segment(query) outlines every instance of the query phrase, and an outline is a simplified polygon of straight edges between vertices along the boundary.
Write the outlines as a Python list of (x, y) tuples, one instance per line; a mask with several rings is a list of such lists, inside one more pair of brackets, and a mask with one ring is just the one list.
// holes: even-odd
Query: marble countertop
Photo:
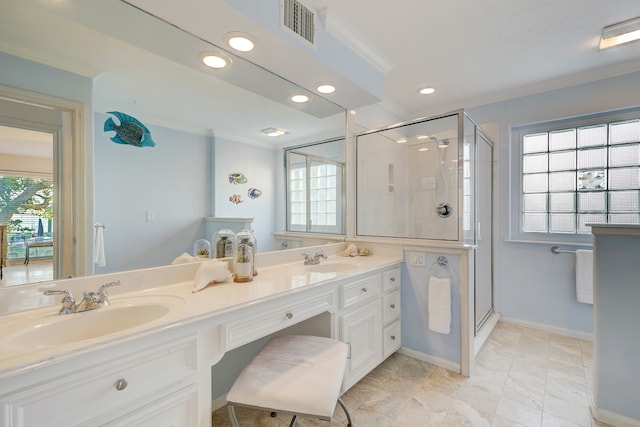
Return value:
[[(302, 291), (327, 285), (359, 275), (379, 271), (402, 262), (400, 257), (379, 255), (349, 258), (334, 255), (321, 263), (324, 267), (304, 266), (301, 261), (270, 266), (261, 269), (252, 282), (236, 283), (230, 278), (225, 282), (209, 286), (195, 293), (193, 279), (158, 287), (153, 287), (110, 297), (111, 306), (87, 312), (59, 316), (60, 305), (0, 315), (0, 377), (4, 377), (45, 365), (100, 347), (142, 337), (178, 326), (207, 320), (246, 308), (258, 302), (266, 302)], [(169, 307), (168, 313), (146, 323), (96, 337), (62, 343), (38, 343), (25, 345), (20, 337), (56, 322), (89, 322), (91, 316), (101, 316), (103, 311), (115, 310), (146, 303), (160, 303)]]

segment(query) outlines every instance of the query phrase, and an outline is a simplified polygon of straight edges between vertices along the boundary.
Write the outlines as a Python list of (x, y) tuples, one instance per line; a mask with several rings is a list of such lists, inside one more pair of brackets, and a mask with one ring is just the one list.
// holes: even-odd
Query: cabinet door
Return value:
[(341, 340), (349, 345), (349, 358), (345, 375), (344, 384), (344, 390), (348, 389), (382, 361), (382, 353), (381, 330), (382, 326), (381, 315), (380, 299), (376, 299), (370, 303), (341, 317)]
[(160, 397), (152, 403), (141, 408), (135, 410), (128, 414), (106, 423), (95, 420), (86, 424), (87, 427), (96, 425), (114, 427), (162, 427), (195, 426), (199, 424), (197, 420), (198, 395), (197, 384), (194, 384)]

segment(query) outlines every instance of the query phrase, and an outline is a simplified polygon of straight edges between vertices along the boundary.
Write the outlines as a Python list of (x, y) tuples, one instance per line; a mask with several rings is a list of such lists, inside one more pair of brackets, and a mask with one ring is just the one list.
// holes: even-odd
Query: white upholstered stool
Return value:
[(285, 335), (273, 338), (267, 343), (241, 373), (227, 395), (228, 410), (232, 425), (239, 427), (233, 406), (240, 406), (293, 414), (290, 426), (294, 426), (297, 415), (308, 416), (331, 422), (336, 403), (338, 402), (347, 416), (348, 426), (352, 425), (348, 411), (339, 397), (347, 359), (347, 345), (334, 339), (312, 336)]

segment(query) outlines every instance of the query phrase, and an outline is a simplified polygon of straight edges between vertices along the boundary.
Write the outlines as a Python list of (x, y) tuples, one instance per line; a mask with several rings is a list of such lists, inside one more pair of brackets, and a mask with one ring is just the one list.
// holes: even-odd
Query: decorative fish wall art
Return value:
[(256, 188), (249, 188), (247, 194), (251, 199), (255, 199), (259, 198), (262, 194), (262, 191)]
[(113, 142), (120, 144), (131, 145), (137, 147), (153, 147), (156, 145), (151, 136), (149, 129), (137, 119), (129, 115), (119, 112), (108, 112), (108, 114), (112, 114), (119, 120), (120, 124), (118, 126), (110, 116), (104, 123), (104, 132), (113, 131), (117, 132), (114, 136), (110, 138)]
[(229, 197), (229, 201), (237, 205), (244, 202), (241, 195), (239, 194), (233, 194), (233, 195)]
[(248, 180), (244, 174), (239, 172), (235, 172), (237, 173), (230, 173), (228, 177), (230, 183), (236, 185), (240, 184), (244, 184), (248, 182)]

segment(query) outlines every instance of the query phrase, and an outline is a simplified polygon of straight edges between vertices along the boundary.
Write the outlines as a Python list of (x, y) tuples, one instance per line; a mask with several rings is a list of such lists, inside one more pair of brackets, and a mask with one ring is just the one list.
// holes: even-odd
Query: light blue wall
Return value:
[[(550, 251), (552, 244), (533, 244), (509, 242), (509, 219), (511, 206), (509, 193), (512, 182), (518, 182), (510, 176), (510, 149), (517, 141), (510, 141), (510, 128), (520, 125), (640, 105), (640, 72), (621, 76), (469, 109), (470, 116), (479, 124), (498, 122), (499, 130), (494, 156), (496, 160), (495, 175), (497, 182), (497, 197), (495, 215), (497, 234), (495, 241), (495, 257), (496, 261), (495, 282), (498, 292), (497, 309), (506, 317), (566, 332), (590, 335), (593, 331), (593, 306), (576, 302), (575, 294), (574, 256), (569, 254), (553, 255)], [(576, 249), (567, 245), (565, 249)]]
[[(282, 152), (273, 149), (250, 145), (216, 137), (215, 142), (215, 216), (231, 218), (254, 218), (253, 226), (258, 244), (258, 252), (270, 251), (273, 247), (273, 235), (276, 225), (275, 213), (277, 204), (280, 200), (277, 196), (276, 184), (277, 168), (283, 167), (279, 161)], [(235, 172), (242, 172), (249, 181), (245, 184), (235, 185), (229, 182), (228, 175)], [(262, 191), (262, 196), (256, 199), (249, 198), (247, 194), (248, 189), (253, 187)], [(244, 202), (240, 204), (234, 204), (229, 201), (229, 197), (234, 194), (240, 194)], [(211, 235), (206, 237), (211, 240)]]
[[(92, 79), (58, 69), (0, 52), (0, 84), (43, 94), (80, 102), (86, 104), (88, 108), (92, 109)], [(90, 113), (88, 120), (91, 121)]]
[[(107, 266), (103, 267), (96, 266), (96, 273), (100, 273), (163, 265), (168, 264), (184, 251), (192, 254), (194, 241), (204, 237), (202, 219), (209, 214), (211, 202), (210, 197), (212, 186), (209, 173), (211, 150), (211, 138), (152, 125), (147, 125), (157, 146), (141, 148), (114, 143), (109, 139), (115, 132), (103, 132), (104, 121), (111, 115), (95, 113), (95, 219), (106, 226), (104, 233)], [(146, 219), (147, 210), (155, 213), (155, 221), (149, 223)]]
[(451, 308), (452, 316), (451, 331), (448, 335), (431, 331), (428, 327), (428, 282), (432, 273), (441, 277), (445, 275), (439, 266), (431, 268), (440, 254), (434, 253), (426, 253), (426, 267), (419, 267), (409, 266), (410, 253), (405, 251), (405, 262), (403, 266), (401, 295), (402, 299), (402, 346), (407, 348), (456, 363), (460, 363), (461, 326), (460, 287), (460, 279), (458, 267), (460, 260), (460, 256), (446, 255), (449, 262), (449, 270), (451, 274)]

